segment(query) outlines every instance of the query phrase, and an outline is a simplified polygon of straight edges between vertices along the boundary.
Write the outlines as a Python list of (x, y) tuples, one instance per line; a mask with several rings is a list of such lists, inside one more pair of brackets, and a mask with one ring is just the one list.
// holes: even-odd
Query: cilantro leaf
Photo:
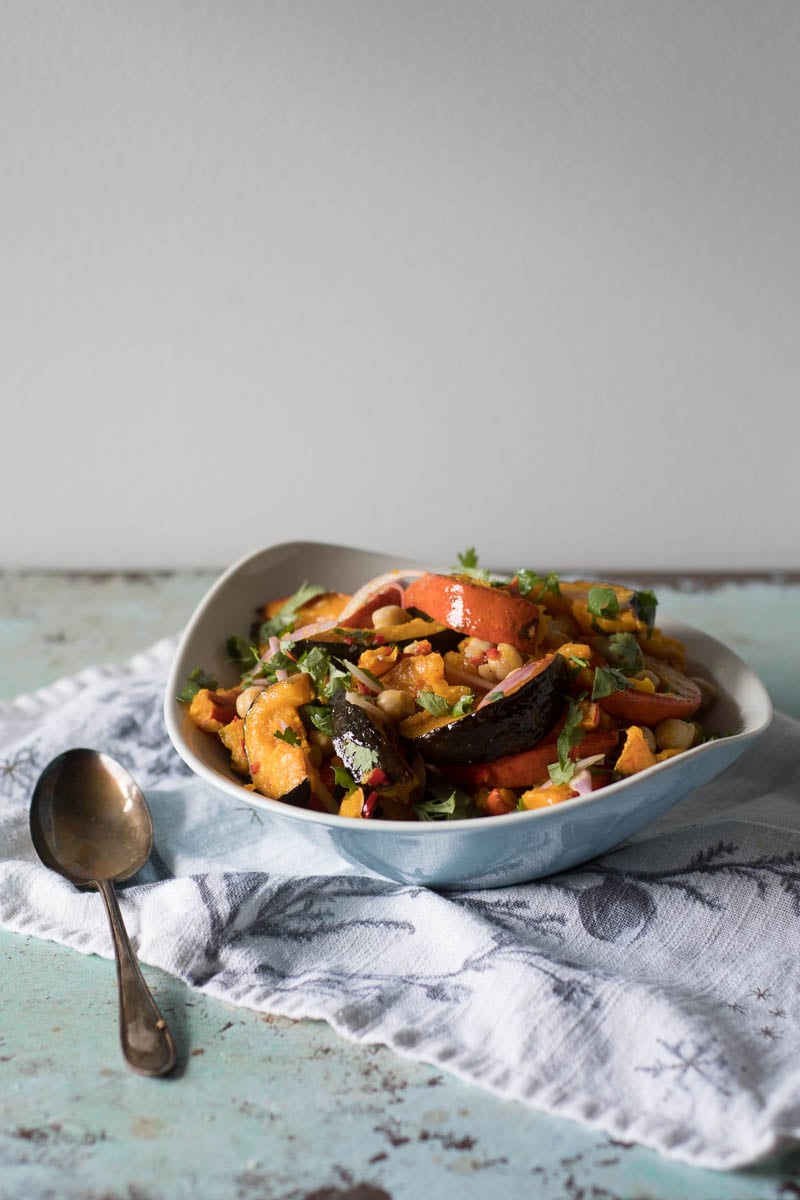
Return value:
[(199, 667), (193, 670), (188, 677), (187, 682), (178, 694), (176, 698), (180, 703), (190, 703), (196, 694), (201, 690), (207, 688), (213, 690), (217, 688), (218, 682)]
[(485, 582), (489, 582), (489, 573), (479, 567), (479, 558), (475, 548), (471, 547), (463, 552), (457, 554), (458, 562), (459, 566), (451, 568), (455, 572), (468, 575), (472, 578)]
[(317, 692), (321, 692), (330, 671), (331, 663), (330, 657), (321, 647), (315, 646), (300, 655), (297, 661), (297, 665), (300, 670), (310, 676)]
[(472, 692), (468, 692), (459, 697), (454, 704), (451, 711), (454, 717), (460, 717), (466, 715), (471, 709), (474, 703), (475, 697)]
[(592, 616), (602, 618), (610, 618), (619, 612), (620, 607), (618, 598), (612, 587), (597, 585), (589, 588), (587, 599), (588, 611)]
[(568, 702), (568, 709), (564, 724), (557, 740), (558, 763), (548, 765), (548, 772), (552, 783), (556, 785), (566, 783), (572, 778), (575, 770), (575, 764), (570, 757), (570, 752), (574, 746), (578, 745), (585, 735), (585, 731), (581, 726), (582, 714), (578, 705), (574, 699), (570, 698)]
[(416, 697), (417, 704), (435, 717), (450, 715), (452, 710), (450, 704), (445, 697), (440, 696), (432, 691), (420, 691)]
[(542, 595), (549, 592), (556, 595), (560, 595), (560, 586), (558, 573), (549, 572), (543, 577), (533, 571), (525, 569), (518, 569), (515, 574), (516, 581), (521, 596), (528, 596), (534, 591), (533, 600), (537, 599)]
[(346, 763), (348, 768), (354, 772), (360, 779), (364, 777), (378, 766), (378, 755), (377, 751), (357, 743), (351, 739), (343, 739), (339, 752), (340, 756)]
[(646, 624), (648, 636), (652, 635), (658, 601), (653, 591), (649, 589), (644, 589), (635, 593), (633, 600), (633, 608), (638, 619)]
[(419, 820), (428, 821), (445, 819), (449, 820), (464, 819), (474, 814), (474, 806), (470, 796), (459, 788), (443, 783), (430, 788), (423, 799), (413, 806)]
[(353, 642), (362, 641), (366, 642), (371, 641), (375, 638), (377, 630), (370, 628), (364, 629), (335, 626), (330, 632), (333, 634), (338, 635)]
[(349, 794), (355, 790), (357, 786), (354, 780), (348, 771), (343, 767), (332, 764), (335, 779), (335, 783), (345, 789)]
[(595, 673), (591, 697), (592, 701), (608, 696), (613, 693), (632, 688), (633, 684), (620, 670), (609, 667), (597, 667)]
[(310, 703), (299, 706), (299, 711), (301, 718), (306, 725), (311, 725), (316, 729), (329, 737), (333, 736), (332, 711), (328, 705), (318, 705)]
[(264, 642), (273, 636), (278, 636), (294, 625), (300, 608), (314, 598), (324, 593), (326, 589), (322, 587), (304, 582), (292, 596), (288, 598), (276, 614), (261, 624), (259, 631), (259, 641)]
[(617, 632), (610, 636), (608, 644), (608, 656), (611, 662), (621, 670), (631, 675), (643, 669), (643, 657), (642, 650), (634, 634), (630, 632)]
[(470, 711), (475, 699), (473, 692), (465, 693), (457, 699), (455, 703), (451, 705), (446, 698), (438, 695), (431, 691), (420, 691), (416, 697), (417, 703), (432, 715), (437, 717), (444, 716), (462, 717)]
[(253, 654), (257, 652), (248, 640), (236, 635), (231, 635), (226, 638), (225, 647), (229, 662), (238, 664), (243, 666), (248, 664), (252, 661)]
[(288, 727), (283, 730), (275, 730), (273, 736), (277, 739), (291, 746), (296, 746), (300, 745), (300, 740), (294, 730)]

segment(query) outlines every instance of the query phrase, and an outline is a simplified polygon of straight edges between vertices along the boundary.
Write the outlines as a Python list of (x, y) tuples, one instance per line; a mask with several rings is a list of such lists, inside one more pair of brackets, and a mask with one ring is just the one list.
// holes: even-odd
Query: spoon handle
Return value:
[(142, 975), (124, 925), (113, 884), (108, 880), (98, 880), (97, 886), (103, 898), (111, 927), (116, 959), (119, 1001), (120, 1034), (123, 1053), (129, 1066), (139, 1073), (151, 1076), (163, 1075), (172, 1070), (176, 1061), (175, 1047), (167, 1025), (157, 1007)]

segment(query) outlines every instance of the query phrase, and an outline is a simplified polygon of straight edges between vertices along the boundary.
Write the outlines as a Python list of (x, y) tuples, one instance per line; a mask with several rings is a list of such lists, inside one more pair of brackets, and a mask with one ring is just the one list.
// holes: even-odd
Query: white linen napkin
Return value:
[(120, 889), (125, 920), (140, 958), (229, 1003), (289, 1016), (325, 1019), (347, 1039), (385, 1044), (404, 1056), (432, 1063), (499, 1094), (589, 1124), (696, 1165), (726, 1169), (754, 1162), (800, 1132), (800, 725), (781, 715), (748, 756), (626, 845), (576, 870), (542, 881), (500, 890), (441, 894), (362, 873), (328, 852), (310, 849), (295, 833), (263, 827), (258, 812), (195, 779), (170, 746), (162, 721), (163, 680), (175, 645), (165, 640), (123, 667), (94, 668), (0, 708), (0, 924), (110, 958), (113, 950), (101, 904), (40, 865), (29, 842), (27, 815), (31, 790), (44, 764), (61, 751), (80, 744), (106, 750), (125, 764), (145, 789), (155, 824), (155, 853), (141, 875)]

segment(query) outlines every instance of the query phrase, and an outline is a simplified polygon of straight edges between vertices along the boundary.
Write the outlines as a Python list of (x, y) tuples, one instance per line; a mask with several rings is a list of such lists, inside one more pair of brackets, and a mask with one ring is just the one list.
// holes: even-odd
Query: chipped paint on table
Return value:
[[(323, 1024), (274, 1018), (234, 1008), (191, 991), (157, 970), (144, 969), (175, 1034), (182, 1069), (174, 1079), (147, 1081), (122, 1066), (117, 1043), (114, 965), (49, 943), (0, 932), (0, 1200), (63, 1198), (67, 1200), (186, 1200), (190, 1197), (286, 1200), (403, 1200), (531, 1195), (544, 1200), (679, 1200), (761, 1200), (800, 1197), (800, 1154), (748, 1171), (720, 1174), (685, 1167), (577, 1124), (540, 1114), (379, 1048), (349, 1044)], [(91, 662), (118, 660), (182, 625), (212, 576), (185, 573), (153, 576), (0, 576), (0, 696), (36, 687)], [(659, 586), (663, 611), (716, 633), (759, 671), (780, 707), (799, 716), (797, 617), (800, 587), (755, 581), (700, 590)]]

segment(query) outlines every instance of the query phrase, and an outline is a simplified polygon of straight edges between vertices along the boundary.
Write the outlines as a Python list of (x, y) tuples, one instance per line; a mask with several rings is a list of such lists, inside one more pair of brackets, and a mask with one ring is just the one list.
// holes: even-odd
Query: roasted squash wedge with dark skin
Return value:
[(505, 643), (526, 654), (535, 654), (538, 646), (541, 611), (539, 606), (506, 586), (496, 587), (464, 575), (448, 576), (427, 574), (409, 584), (405, 591), (405, 605), (420, 610), (449, 628), (494, 644)]
[(250, 707), (244, 720), (244, 744), (251, 777), (256, 790), (269, 798), (297, 805), (306, 805), (311, 797), (309, 750), (305, 728), (298, 712), (299, 706), (313, 701), (314, 689), (309, 675), (301, 673), (267, 687)]
[(380, 798), (410, 804), (420, 790), (420, 781), (384, 731), (363, 707), (350, 694), (340, 691), (334, 696), (331, 704), (334, 748), (344, 767), (366, 794), (374, 792)]
[[(552, 727), (562, 707), (569, 680), (568, 668), (564, 658), (558, 655), (548, 655), (538, 661), (536, 670), (518, 688), (511, 685), (507, 693), (464, 716), (449, 720), (440, 718), (414, 737), (409, 738), (407, 744), (417, 750), (425, 761), (438, 766), (467, 766), (492, 760), (528, 749), (543, 738)], [(414, 730), (413, 717), (401, 727), (401, 733)]]
[(344, 661), (356, 663), (363, 650), (376, 645), (395, 644), (401, 649), (420, 641), (429, 641), (432, 650), (444, 653), (454, 648), (462, 635), (438, 622), (422, 618), (416, 618), (406, 623), (374, 630), (345, 626), (296, 642), (293, 652), (296, 657), (318, 645), (330, 655)]

